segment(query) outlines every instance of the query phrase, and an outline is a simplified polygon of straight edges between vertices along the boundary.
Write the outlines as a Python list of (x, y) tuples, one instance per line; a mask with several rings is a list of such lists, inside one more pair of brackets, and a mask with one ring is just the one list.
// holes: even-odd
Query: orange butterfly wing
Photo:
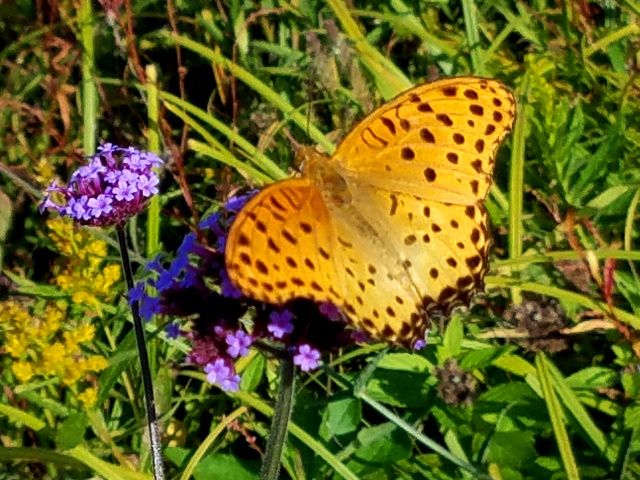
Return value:
[(428, 324), (427, 313), (432, 307), (447, 310), (458, 301), (466, 301), (473, 291), (481, 288), (490, 240), (483, 201), (490, 185), (497, 147), (510, 129), (515, 115), (515, 102), (510, 92), (497, 81), (464, 76), (415, 87), (377, 109), (352, 130), (331, 158), (315, 154), (304, 168), (303, 177), (279, 182), (263, 190), (242, 209), (231, 228), (225, 253), (230, 279), (247, 296), (278, 305), (297, 297), (336, 303), (352, 322), (379, 339), (409, 345), (422, 336)]

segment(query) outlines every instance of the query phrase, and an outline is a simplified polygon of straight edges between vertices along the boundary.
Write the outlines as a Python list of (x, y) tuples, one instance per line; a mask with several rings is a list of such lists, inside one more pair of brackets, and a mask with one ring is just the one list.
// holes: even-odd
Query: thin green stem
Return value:
[(85, 154), (92, 154), (96, 148), (97, 118), (96, 119), (97, 110), (98, 96), (93, 74), (95, 70), (94, 55), (94, 40), (95, 30), (93, 16), (92, 4), (91, 0), (82, 0), (79, 11), (80, 35), (80, 39), (82, 46), (82, 58), (81, 62), (82, 80), (83, 136), (83, 146)]
[[(523, 246), (523, 214), (524, 192), (524, 170), (525, 152), (526, 126), (528, 112), (529, 108), (526, 103), (529, 85), (529, 77), (525, 76), (517, 108), (517, 116), (514, 127), (509, 178), (509, 259), (515, 259), (522, 256)], [(521, 303), (521, 294), (517, 288), (512, 288), (512, 299), (515, 304)]]
[[(141, 371), (147, 415), (151, 453), (155, 480), (164, 480), (165, 476), (162, 458), (162, 454), (160, 436), (154, 395), (152, 378), (145, 338), (144, 327), (139, 312), (139, 305), (137, 301), (133, 301), (131, 305), (137, 348), (140, 360)], [(134, 285), (132, 271), (128, 253), (125, 230), (121, 225), (116, 228), (127, 288), (129, 290), (133, 289)]]
[(277, 480), (279, 473), (281, 456), (288, 429), (288, 425), (293, 405), (294, 378), (294, 366), (292, 357), (288, 355), (281, 360), (280, 377), (280, 387), (274, 414), (266, 447), (266, 451), (260, 478), (263, 480)]
[(470, 51), (471, 70), (478, 75), (482, 75), (481, 64), (482, 64), (479, 53), (480, 43), (480, 38), (477, 17), (477, 7), (472, 0), (462, 0), (462, 6), (467, 43)]
[[(149, 151), (160, 154), (159, 115), (159, 103), (157, 83), (157, 70), (153, 64), (146, 67), (146, 77), (149, 81), (146, 85), (147, 99), (147, 110), (148, 128), (147, 132), (148, 142), (147, 146)], [(146, 252), (148, 257), (151, 257), (159, 251), (160, 245), (159, 237), (161, 216), (160, 213), (160, 196), (154, 194), (149, 203), (149, 207), (147, 211), (147, 235)]]

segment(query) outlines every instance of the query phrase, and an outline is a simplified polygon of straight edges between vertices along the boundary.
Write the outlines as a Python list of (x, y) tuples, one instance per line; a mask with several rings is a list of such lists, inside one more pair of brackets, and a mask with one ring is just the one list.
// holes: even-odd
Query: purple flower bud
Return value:
[(331, 302), (324, 302), (319, 305), (319, 310), (321, 314), (325, 316), (330, 320), (335, 321), (339, 321), (343, 319), (341, 312), (335, 304)]
[(234, 286), (231, 281), (225, 269), (220, 271), (221, 279), (221, 294), (226, 297), (234, 299), (238, 299), (242, 297), (241, 291)]

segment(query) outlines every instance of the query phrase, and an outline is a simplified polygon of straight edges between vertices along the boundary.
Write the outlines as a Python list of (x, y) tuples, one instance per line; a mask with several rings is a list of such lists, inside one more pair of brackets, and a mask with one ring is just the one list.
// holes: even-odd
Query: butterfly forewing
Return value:
[(226, 245), (225, 259), (227, 271), (232, 282), (246, 295), (257, 300), (281, 305), (292, 298), (307, 298), (318, 301), (331, 301), (336, 303), (341, 299), (332, 252), (333, 237), (332, 223), (319, 191), (307, 178), (285, 180), (267, 187), (250, 200), (238, 214), (230, 230)]
[(337, 168), (349, 183), (365, 183), (392, 191), (403, 192), (431, 200), (467, 205), (474, 204), (485, 197), (489, 187), (499, 144), (511, 128), (515, 115), (515, 101), (510, 91), (500, 83), (493, 80), (471, 77), (447, 79), (416, 87), (388, 102), (361, 121), (340, 144), (333, 158)]

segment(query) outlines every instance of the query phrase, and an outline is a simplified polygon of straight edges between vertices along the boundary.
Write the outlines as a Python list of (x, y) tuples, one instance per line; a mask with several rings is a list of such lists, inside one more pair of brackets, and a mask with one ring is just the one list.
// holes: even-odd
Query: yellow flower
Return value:
[(105, 369), (108, 365), (107, 360), (102, 356), (98, 355), (94, 355), (89, 357), (85, 359), (85, 363), (84, 367), (85, 371), (98, 372)]
[(65, 385), (70, 386), (75, 384), (83, 377), (85, 372), (81, 361), (74, 361), (74, 359), (68, 356), (63, 362), (57, 376), (60, 378)]
[(69, 349), (81, 343), (88, 342), (94, 338), (95, 332), (95, 327), (91, 324), (85, 323), (72, 330), (65, 332), (64, 335), (65, 342)]
[(96, 296), (84, 290), (73, 292), (72, 297), (73, 303), (85, 305), (91, 307), (100, 313), (101, 313), (100, 303)]
[(55, 175), (55, 171), (54, 164), (46, 157), (42, 157), (37, 163), (35, 167), (35, 177), (40, 185), (46, 185), (50, 184), (53, 179)]
[(12, 370), (18, 380), (22, 383), (26, 383), (32, 378), (34, 374), (33, 367), (32, 363), (25, 361), (17, 361), (12, 363)]
[(89, 408), (93, 406), (97, 400), (97, 388), (93, 387), (89, 387), (77, 395), (78, 400), (82, 403), (85, 408)]
[(29, 344), (28, 340), (23, 335), (19, 334), (11, 334), (6, 336), (6, 341), (4, 347), (6, 352), (10, 355), (15, 358), (22, 358), (26, 354)]
[(61, 370), (64, 365), (66, 354), (65, 349), (63, 344), (59, 342), (55, 342), (45, 346), (42, 350), (42, 372), (46, 375), (54, 375)]

